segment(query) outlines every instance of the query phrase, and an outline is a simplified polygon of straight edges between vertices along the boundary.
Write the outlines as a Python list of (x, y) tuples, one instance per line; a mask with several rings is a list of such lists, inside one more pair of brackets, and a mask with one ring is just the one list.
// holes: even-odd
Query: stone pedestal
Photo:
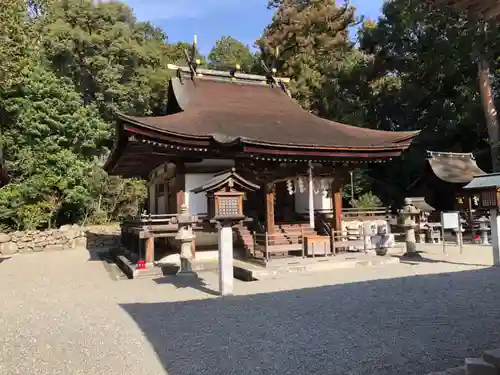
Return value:
[(500, 265), (500, 216), (498, 213), (496, 208), (490, 209), (490, 222), (492, 235), (492, 239), (493, 263), (496, 266)]
[(219, 291), (221, 296), (233, 295), (233, 282), (234, 278), (233, 265), (233, 238), (232, 223), (229, 221), (220, 223), (219, 232)]

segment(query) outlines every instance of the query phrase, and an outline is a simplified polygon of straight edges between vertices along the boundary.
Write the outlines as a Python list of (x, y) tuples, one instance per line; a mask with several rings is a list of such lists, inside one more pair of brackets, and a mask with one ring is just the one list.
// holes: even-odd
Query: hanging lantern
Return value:
[(293, 195), (295, 193), (293, 181), (291, 180), (287, 180), (286, 182), (287, 188), (289, 195)]

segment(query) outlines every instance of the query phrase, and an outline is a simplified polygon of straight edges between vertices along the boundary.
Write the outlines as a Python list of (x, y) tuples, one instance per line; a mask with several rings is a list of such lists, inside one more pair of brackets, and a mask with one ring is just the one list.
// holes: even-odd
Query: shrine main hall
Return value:
[(256, 229), (271, 235), (279, 230), (279, 224), (299, 222), (314, 228), (314, 212), (330, 212), (331, 227), (340, 231), (342, 216), (341, 186), (346, 183), (349, 171), (366, 163), (380, 163), (399, 156), (408, 147), (419, 132), (400, 132), (382, 131), (343, 124), (318, 117), (303, 109), (290, 96), (283, 80), (279, 78), (203, 69), (194, 70), (184, 67), (176, 67), (177, 75), (169, 81), (166, 116), (136, 117), (117, 113), (117, 128), (114, 148), (105, 166), (109, 174), (146, 179), (149, 183), (148, 209), (150, 214), (178, 213), (184, 203), (191, 214), (201, 217), (207, 213), (207, 196), (193, 191), (210, 181), (215, 175), (230, 169), (246, 180), (261, 188), (245, 194), (243, 206), (244, 215), (253, 219)]

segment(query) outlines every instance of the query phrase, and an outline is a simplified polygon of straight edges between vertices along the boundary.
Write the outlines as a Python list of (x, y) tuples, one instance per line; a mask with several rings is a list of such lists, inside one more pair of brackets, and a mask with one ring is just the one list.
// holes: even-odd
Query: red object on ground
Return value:
[(480, 239), (480, 235), (476, 233), (474, 237), (475, 241), (478, 241)]
[(136, 269), (146, 269), (146, 264), (145, 260), (140, 260), (137, 262)]

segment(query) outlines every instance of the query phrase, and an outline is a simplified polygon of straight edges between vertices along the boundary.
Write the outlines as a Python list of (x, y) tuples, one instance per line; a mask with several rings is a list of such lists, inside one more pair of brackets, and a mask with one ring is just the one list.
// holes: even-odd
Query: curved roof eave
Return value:
[[(234, 144), (237, 139), (242, 143), (245, 144), (287, 149), (291, 148), (300, 149), (309, 149), (329, 151), (360, 151), (405, 150), (410, 146), (411, 142), (421, 131), (412, 131), (410, 132), (402, 132), (401, 137), (395, 139), (389, 144), (380, 143), (367, 146), (343, 146), (311, 144), (283, 143), (253, 139), (248, 137), (241, 136), (236, 138), (231, 136), (226, 136), (232, 140), (226, 144)], [(118, 112), (117, 116), (129, 123), (141, 128), (146, 129), (153, 133), (159, 135), (163, 134), (174, 137), (178, 137), (184, 141), (195, 140), (204, 140), (220, 144), (223, 143), (218, 140), (221, 136), (220, 134), (204, 135), (200, 135), (178, 132), (162, 129), (146, 124), (135, 117), (126, 115)], [(175, 116), (181, 116), (183, 112), (169, 116), (173, 121)]]

